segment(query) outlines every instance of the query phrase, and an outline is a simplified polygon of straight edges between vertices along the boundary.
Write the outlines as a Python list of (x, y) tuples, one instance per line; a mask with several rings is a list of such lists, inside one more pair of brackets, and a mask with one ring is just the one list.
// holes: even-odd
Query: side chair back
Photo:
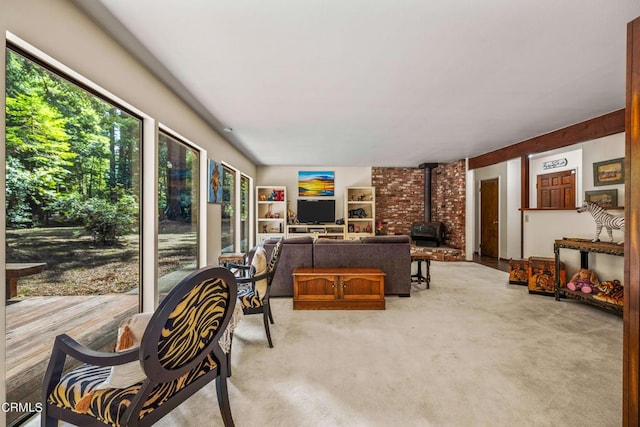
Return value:
[[(282, 245), (282, 240), (279, 240), (272, 250), (271, 255), (266, 267), (266, 271), (259, 275), (251, 265), (248, 275), (237, 279), (239, 288), (238, 295), (243, 311), (244, 315), (255, 314), (263, 314), (263, 319), (269, 347), (273, 347), (272, 339), (270, 334), (269, 323), (274, 324), (270, 303), (270, 291), (272, 282), (276, 272), (280, 256)], [(263, 295), (256, 291), (256, 284), (262, 280), (266, 280), (266, 290)], [(249, 260), (256, 256), (256, 247), (250, 251)]]
[[(221, 414), (225, 426), (233, 426), (227, 388), (228, 360), (219, 343), (232, 317), (237, 298), (236, 278), (226, 269), (218, 267), (206, 267), (192, 273), (180, 281), (167, 295), (151, 317), (142, 337), (140, 347), (117, 353), (102, 353), (85, 348), (66, 335), (56, 337), (50, 363), (45, 375), (42, 426), (56, 426), (58, 419), (78, 425), (140, 426), (152, 425), (208, 383), (215, 380)], [(111, 366), (123, 364), (138, 360), (146, 377), (143, 381), (124, 388), (98, 388), (111, 372)], [(85, 364), (63, 375), (64, 362), (68, 355)], [(88, 392), (87, 407), (79, 411), (77, 404)]]

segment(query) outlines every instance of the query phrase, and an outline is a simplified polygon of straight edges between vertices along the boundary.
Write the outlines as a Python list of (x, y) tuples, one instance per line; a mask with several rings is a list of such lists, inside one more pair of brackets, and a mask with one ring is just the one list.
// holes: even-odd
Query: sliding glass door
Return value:
[(159, 293), (164, 293), (173, 287), (181, 279), (197, 268), (198, 250), (199, 166), (199, 154), (197, 150), (167, 133), (161, 132), (159, 136), (158, 163), (158, 235), (157, 239), (158, 257), (158, 273)]
[[(6, 378), (8, 402), (39, 402), (42, 378), (54, 337), (63, 332), (96, 349), (111, 346), (119, 320), (138, 310), (140, 275), (140, 143), (142, 136), (142, 120), (118, 105), (98, 96), (19, 51), (6, 48), (6, 263), (8, 276), (6, 318)], [(6, 414), (10, 423), (24, 414), (16, 411)]]

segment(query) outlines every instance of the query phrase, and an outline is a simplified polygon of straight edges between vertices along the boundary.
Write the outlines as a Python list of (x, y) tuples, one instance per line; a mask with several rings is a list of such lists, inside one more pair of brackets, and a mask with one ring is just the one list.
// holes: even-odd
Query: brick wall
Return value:
[[(376, 220), (381, 220), (383, 224), (382, 234), (410, 234), (410, 227), (413, 222), (424, 221), (424, 169), (417, 168), (398, 168), (372, 167), (372, 184), (376, 189)], [(466, 184), (465, 177), (466, 172), (464, 159), (450, 164), (442, 164), (432, 170), (432, 220), (444, 222), (446, 233), (444, 245), (461, 250), (459, 254), (448, 260), (464, 259), (465, 239), (465, 209), (466, 205), (465, 188)]]
[(383, 224), (382, 234), (410, 234), (410, 227), (413, 222), (424, 220), (424, 170), (417, 168), (399, 168), (373, 167), (371, 181), (376, 190), (376, 220), (382, 220)]
[(445, 245), (455, 248), (461, 249), (465, 249), (465, 220), (466, 198), (466, 171), (464, 159), (450, 164), (442, 164), (432, 170), (432, 220), (444, 222), (446, 229)]

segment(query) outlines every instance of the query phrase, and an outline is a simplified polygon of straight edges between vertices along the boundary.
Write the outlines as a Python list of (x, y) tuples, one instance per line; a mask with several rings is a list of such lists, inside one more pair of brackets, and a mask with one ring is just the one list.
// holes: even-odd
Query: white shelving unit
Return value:
[(346, 232), (346, 238), (352, 240), (361, 239), (359, 238), (375, 235), (375, 187), (347, 187), (345, 194), (345, 213), (344, 213)]
[(345, 238), (345, 226), (336, 224), (313, 225), (299, 224), (287, 226), (287, 238), (309, 236), (314, 238), (314, 240), (322, 238), (343, 239)]
[(256, 205), (257, 209), (256, 222), (256, 240), (258, 243), (271, 238), (285, 238), (287, 216), (286, 195), (286, 186), (256, 186)]

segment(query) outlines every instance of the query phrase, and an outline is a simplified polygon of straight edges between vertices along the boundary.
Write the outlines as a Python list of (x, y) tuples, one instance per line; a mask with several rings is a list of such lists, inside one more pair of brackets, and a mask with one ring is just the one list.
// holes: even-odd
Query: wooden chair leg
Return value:
[(271, 348), (273, 348), (272, 340), (271, 338), (269, 326), (269, 313), (268, 306), (265, 306), (265, 308), (263, 314), (263, 319), (266, 333), (270, 349)]
[(268, 316), (271, 323), (272, 324), (274, 324), (273, 316), (272, 315), (272, 311), (270, 307), (270, 303), (267, 302), (265, 308), (268, 312)]
[(233, 332), (231, 332), (230, 337), (230, 339), (229, 350), (226, 356), (227, 360), (227, 371), (228, 369), (227, 377), (231, 377), (232, 373), (231, 355), (233, 343)]
[(227, 383), (227, 377), (222, 373), (216, 378), (216, 388), (218, 401), (221, 413), (225, 427), (233, 427), (234, 425), (231, 412), (228, 394)]

